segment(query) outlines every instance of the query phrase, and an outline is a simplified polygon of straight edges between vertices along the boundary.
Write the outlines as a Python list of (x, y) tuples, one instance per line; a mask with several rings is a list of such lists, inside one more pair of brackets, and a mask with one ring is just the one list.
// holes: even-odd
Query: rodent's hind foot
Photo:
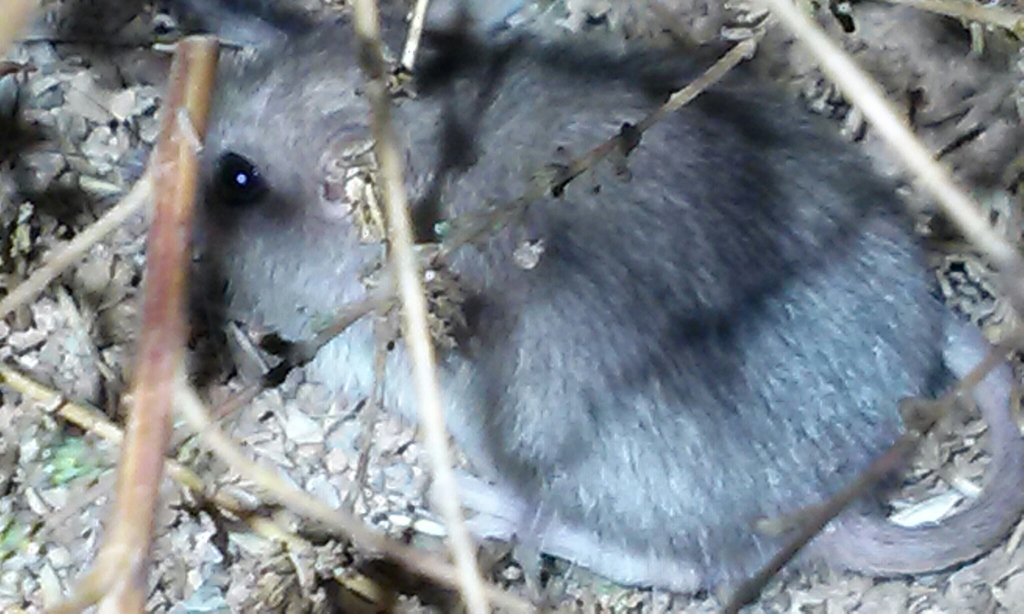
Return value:
[(540, 572), (540, 554), (545, 554), (561, 558), (621, 585), (632, 586), (658, 586), (682, 593), (693, 593), (706, 586), (706, 575), (698, 564), (690, 560), (666, 558), (653, 552), (637, 552), (602, 539), (594, 532), (563, 521), (557, 517), (543, 513), (514, 494), (514, 490), (461, 472), (457, 480), (464, 507), (472, 513), (467, 516), (467, 528), (479, 539), (491, 539), (516, 543), (515, 556), (527, 577)]
[(531, 532), (525, 535), (536, 535), (536, 549), (543, 553), (567, 560), (621, 585), (642, 587), (655, 586), (686, 594), (693, 594), (708, 584), (706, 574), (699, 564), (683, 557), (668, 558), (652, 551), (637, 551), (599, 537), (596, 532), (566, 523), (555, 517), (548, 517), (527, 527)]
[(477, 539), (483, 540), (490, 539), (508, 542), (513, 541), (522, 523), (521, 519), (525, 516), (526, 505), (513, 491), (464, 472), (456, 471), (456, 482), (463, 506), (469, 513), (466, 518), (466, 526)]

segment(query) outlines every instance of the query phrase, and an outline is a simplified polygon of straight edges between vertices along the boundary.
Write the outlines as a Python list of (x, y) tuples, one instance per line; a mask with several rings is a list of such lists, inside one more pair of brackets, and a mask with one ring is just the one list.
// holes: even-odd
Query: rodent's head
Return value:
[(370, 176), (373, 163), (367, 105), (360, 92), (361, 78), (353, 47), (336, 28), (325, 27), (280, 47), (264, 49), (254, 54), (223, 57), (203, 155), (198, 240), (207, 279), (225, 284), (228, 313), (249, 316), (288, 337), (307, 336), (315, 319), (361, 294), (360, 276), (379, 253), (379, 218), (373, 210), (374, 193)]

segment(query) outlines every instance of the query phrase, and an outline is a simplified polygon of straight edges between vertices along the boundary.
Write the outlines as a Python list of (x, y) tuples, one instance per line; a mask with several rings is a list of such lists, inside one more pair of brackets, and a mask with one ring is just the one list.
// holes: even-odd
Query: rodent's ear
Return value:
[(314, 213), (318, 218), (328, 220), (342, 220), (354, 215), (353, 222), (359, 227), (360, 237), (378, 242), (384, 239), (383, 213), (380, 208), (376, 194), (375, 177), (376, 164), (373, 150), (374, 142), (367, 127), (362, 124), (349, 124), (340, 128), (323, 153), (318, 164), (318, 190)]
[(170, 0), (169, 4), (184, 31), (214, 34), (224, 42), (232, 45), (262, 49), (283, 43), (286, 39), (309, 32), (317, 23), (314, 16), (298, 9), (292, 4), (276, 0)]

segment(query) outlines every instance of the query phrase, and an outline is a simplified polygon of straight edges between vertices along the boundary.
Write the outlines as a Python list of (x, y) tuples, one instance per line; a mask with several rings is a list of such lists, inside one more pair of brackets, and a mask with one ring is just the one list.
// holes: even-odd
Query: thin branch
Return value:
[[(53, 414), (114, 445), (120, 447), (124, 439), (124, 434), (118, 425), (109, 420), (100, 410), (68, 399), (59, 393), (35, 381), (7, 365), (0, 364), (0, 382), (39, 404), (49, 413)], [(165, 469), (169, 477), (198, 496), (208, 499), (222, 509), (239, 516), (244, 516), (248, 509), (248, 504), (243, 500), (223, 491), (215, 491), (205, 485), (201, 477), (185, 466), (170, 458), (165, 458)]]
[(156, 197), (154, 216), (148, 239), (145, 293), (143, 297), (141, 329), (132, 399), (119, 469), (118, 487), (110, 530), (97, 558), (98, 566), (121, 565), (119, 581), (99, 605), (100, 611), (143, 612), (149, 592), (148, 568), (165, 453), (169, 441), (171, 408), (176, 370), (185, 354), (187, 273), (191, 263), (191, 233), (199, 163), (198, 140), (205, 131), (218, 55), (218, 41), (212, 37), (189, 37), (179, 42), (169, 80), (169, 88), (153, 168)]
[(775, 17), (799, 40), (808, 47), (822, 68), (838, 86), (846, 97), (862, 111), (865, 117), (917, 177), (919, 185), (930, 193), (944, 212), (1001, 273), (1002, 288), (1019, 314), (1024, 314), (1024, 265), (1016, 249), (995, 232), (980, 208), (952, 179), (948, 171), (916, 137), (886, 99), (878, 84), (864, 73), (849, 56), (825, 34), (823, 30), (789, 0), (765, 0)]
[(720, 81), (734, 68), (742, 62), (752, 58), (764, 33), (759, 31), (757, 35), (739, 42), (730, 49), (700, 76), (670, 96), (669, 100), (638, 123), (637, 127), (641, 134), (668, 115), (675, 112), (693, 100), (701, 93)]
[(451, 221), (452, 230), (444, 237), (439, 256), (443, 258), (460, 248), (488, 233), (496, 232), (511, 220), (516, 219), (525, 207), (549, 194), (559, 194), (573, 180), (609, 156), (617, 152), (626, 157), (640, 142), (644, 133), (658, 122), (694, 99), (701, 93), (720, 81), (730, 70), (753, 55), (761, 36), (757, 36), (737, 43), (702, 74), (684, 87), (672, 94), (666, 102), (643, 118), (635, 125), (624, 126), (620, 132), (593, 148), (585, 154), (572, 160), (559, 172), (535, 182), (533, 186), (516, 199), (487, 208), (481, 211), (464, 213)]
[(437, 502), (448, 529), (450, 546), (460, 577), (460, 588), (468, 610), (475, 614), (484, 614), (489, 611), (488, 601), (476, 563), (475, 548), (462, 517), (462, 510), (452, 469), (452, 459), (440, 399), (435, 358), (427, 320), (427, 310), (422, 279), (412, 244), (411, 225), (403, 180), (403, 165), (391, 119), (385, 67), (381, 51), (379, 15), (375, 0), (357, 0), (355, 4), (355, 27), (362, 46), (360, 56), (366, 76), (366, 88), (371, 105), (371, 124), (386, 204), (389, 242), (394, 271), (403, 308), (405, 342), (411, 357), (419, 415), (432, 468), (435, 486), (438, 490)]
[(358, 320), (371, 313), (385, 312), (393, 306), (398, 297), (389, 276), (385, 275), (381, 283), (360, 300), (343, 305), (333, 316), (329, 325), (315, 334), (312, 338), (297, 342), (288, 342), (276, 336), (265, 337), (260, 346), (274, 354), (285, 359), (269, 371), (263, 376), (260, 389), (278, 386), (294, 368), (301, 367), (313, 360), (320, 349)]
[(733, 68), (743, 61), (751, 58), (756, 50), (760, 37), (754, 37), (739, 42), (697, 78), (670, 96), (668, 100), (633, 126), (626, 127), (617, 135), (593, 149), (586, 155), (573, 161), (553, 181), (549, 191), (558, 192), (564, 189), (568, 183), (609, 155), (617, 151), (627, 155), (640, 143), (643, 134), (657, 123), (678, 110), (725, 77)]
[(135, 184), (119, 203), (106, 212), (101, 218), (78, 234), (66, 245), (54, 254), (38, 269), (0, 300), (0, 319), (36, 298), (55, 279), (71, 266), (76, 263), (96, 244), (144, 207), (152, 195), (152, 181), (148, 170)]
[(377, 318), (374, 323), (374, 335), (376, 339), (374, 358), (374, 385), (369, 399), (360, 416), (361, 430), (357, 445), (359, 453), (351, 489), (344, 501), (342, 509), (352, 512), (365, 491), (374, 437), (374, 430), (382, 410), (386, 372), (387, 351), (386, 346), (390, 336), (384, 332), (386, 328), (382, 322), (382, 318)]
[(805, 546), (854, 501), (870, 492), (895, 471), (905, 468), (925, 437), (950, 411), (958, 399), (967, 398), (986, 376), (1006, 359), (1007, 355), (1021, 346), (1022, 334), (1015, 334), (1013, 338), (989, 350), (983, 359), (958, 381), (954, 387), (937, 400), (906, 399), (899, 408), (906, 431), (878, 458), (849, 485), (821, 505), (806, 508), (783, 522), (786, 527), (799, 527), (797, 534), (752, 577), (739, 586), (723, 610), (725, 614), (737, 613), (741, 608), (754, 602), (768, 582)]
[(430, 0), (417, 0), (414, 11), (402, 56), (401, 65), (407, 71), (412, 72), (422, 36), (426, 15)]
[[(348, 536), (358, 548), (368, 552), (377, 552), (415, 572), (444, 586), (459, 588), (462, 580), (462, 573), (437, 557), (394, 541), (367, 527), (360, 519), (333, 508), (282, 479), (276, 472), (263, 468), (249, 460), (230, 437), (225, 434), (211, 419), (203, 403), (181, 375), (178, 379), (175, 401), (175, 406), (209, 451), (233, 468), (242, 478), (255, 484), (268, 498), (308, 518), (315, 519), (339, 534)], [(533, 609), (522, 600), (494, 587), (482, 587), (491, 601), (498, 606), (516, 612), (529, 612)]]
[(170, 412), (176, 373), (185, 351), (185, 305), (186, 275), (191, 261), (190, 240), (198, 164), (196, 131), (204, 132), (217, 56), (217, 40), (211, 37), (189, 37), (180, 42), (173, 62), (159, 141), (151, 166), (158, 198), (148, 240), (146, 282), (142, 308), (142, 324), (127, 427), (119, 466), (118, 487), (109, 528), (90, 574), (79, 584), (77, 597), (52, 609), (57, 612), (74, 612), (99, 599), (99, 612), (142, 613), (149, 593), (148, 570), (159, 492), (170, 429)]
[[(458, 588), (457, 572), (448, 563), (372, 532), (358, 519), (332, 509), (280, 479), (275, 473), (261, 469), (245, 456), (228, 436), (222, 433), (194, 392), (182, 383), (177, 383), (175, 404), (191, 428), (201, 435), (202, 442), (212, 453), (270, 496), (273, 501), (307, 516), (321, 521), (339, 533), (351, 537), (356, 544), (368, 551), (380, 552), (416, 573), (452, 588)], [(124, 433), (99, 410), (73, 401), (0, 362), (0, 382), (37, 403), (47, 411), (118, 447), (123, 443)], [(207, 484), (194, 471), (168, 457), (164, 462), (168, 476), (195, 495), (211, 502), (218, 508), (245, 520), (254, 531), (268, 539), (294, 545), (305, 541), (293, 533), (258, 516), (252, 516), (251, 496), (240, 497), (232, 494), (236, 489), (218, 490)], [(487, 587), (492, 603), (513, 612), (529, 612), (533, 609), (524, 601), (499, 589)], [(93, 602), (81, 601), (79, 609), (87, 607)], [(317, 513), (309, 513), (309, 509), (317, 509)]]

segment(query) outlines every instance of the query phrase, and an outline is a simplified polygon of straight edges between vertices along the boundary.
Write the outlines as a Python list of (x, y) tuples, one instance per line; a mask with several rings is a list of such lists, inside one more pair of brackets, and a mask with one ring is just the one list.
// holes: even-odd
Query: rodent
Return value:
[[(465, 295), (454, 348), (441, 353), (439, 369), (449, 429), (475, 466), (505, 498), (508, 528), (536, 549), (565, 557), (619, 582), (688, 592), (738, 581), (756, 571), (785, 541), (754, 530), (756, 520), (789, 515), (835, 494), (889, 446), (902, 430), (896, 404), (907, 396), (929, 396), (985, 353), (980, 333), (957, 321), (938, 301), (919, 245), (890, 185), (872, 172), (862, 155), (792, 103), (738, 74), (648, 130), (621, 167), (605, 161), (570, 183), (561, 196), (539, 198), (522, 217), (482, 242), (455, 251), (448, 263)], [(341, 24), (284, 31), (287, 44), (223, 62), (203, 156), (204, 201), (198, 231), (204, 246), (203, 276), (225, 281), (222, 299), (230, 317), (271, 328), (286, 338), (303, 339), (333, 310), (366, 294), (360, 278), (384, 252), (380, 243), (364, 242), (338, 172), (364, 154), (370, 133), (354, 34)], [(521, 196), (554, 160), (580, 155), (651, 111), (666, 91), (684, 82), (692, 69), (564, 46), (549, 47), (529, 39), (503, 45), (498, 60), (460, 67), (395, 105), (394, 118), (405, 152), (406, 184), (416, 211), (438, 210), (442, 220)], [(1005, 364), (991, 374), (977, 396), (990, 430), (993, 453), (991, 481), (975, 504), (936, 525), (906, 529), (887, 522), (876, 501), (864, 501), (847, 511), (810, 545), (808, 554), (869, 575), (890, 575), (940, 570), (977, 557), (1002, 539), (1024, 510), (1024, 444), (1008, 411), (1010, 376)], [(375, 338), (366, 317), (324, 348), (309, 373), (354, 398), (371, 391)], [(401, 342), (388, 355), (385, 403), (413, 416), (415, 401)], [(513, 251), (525, 241), (542, 247), (533, 267), (517, 264)]]

